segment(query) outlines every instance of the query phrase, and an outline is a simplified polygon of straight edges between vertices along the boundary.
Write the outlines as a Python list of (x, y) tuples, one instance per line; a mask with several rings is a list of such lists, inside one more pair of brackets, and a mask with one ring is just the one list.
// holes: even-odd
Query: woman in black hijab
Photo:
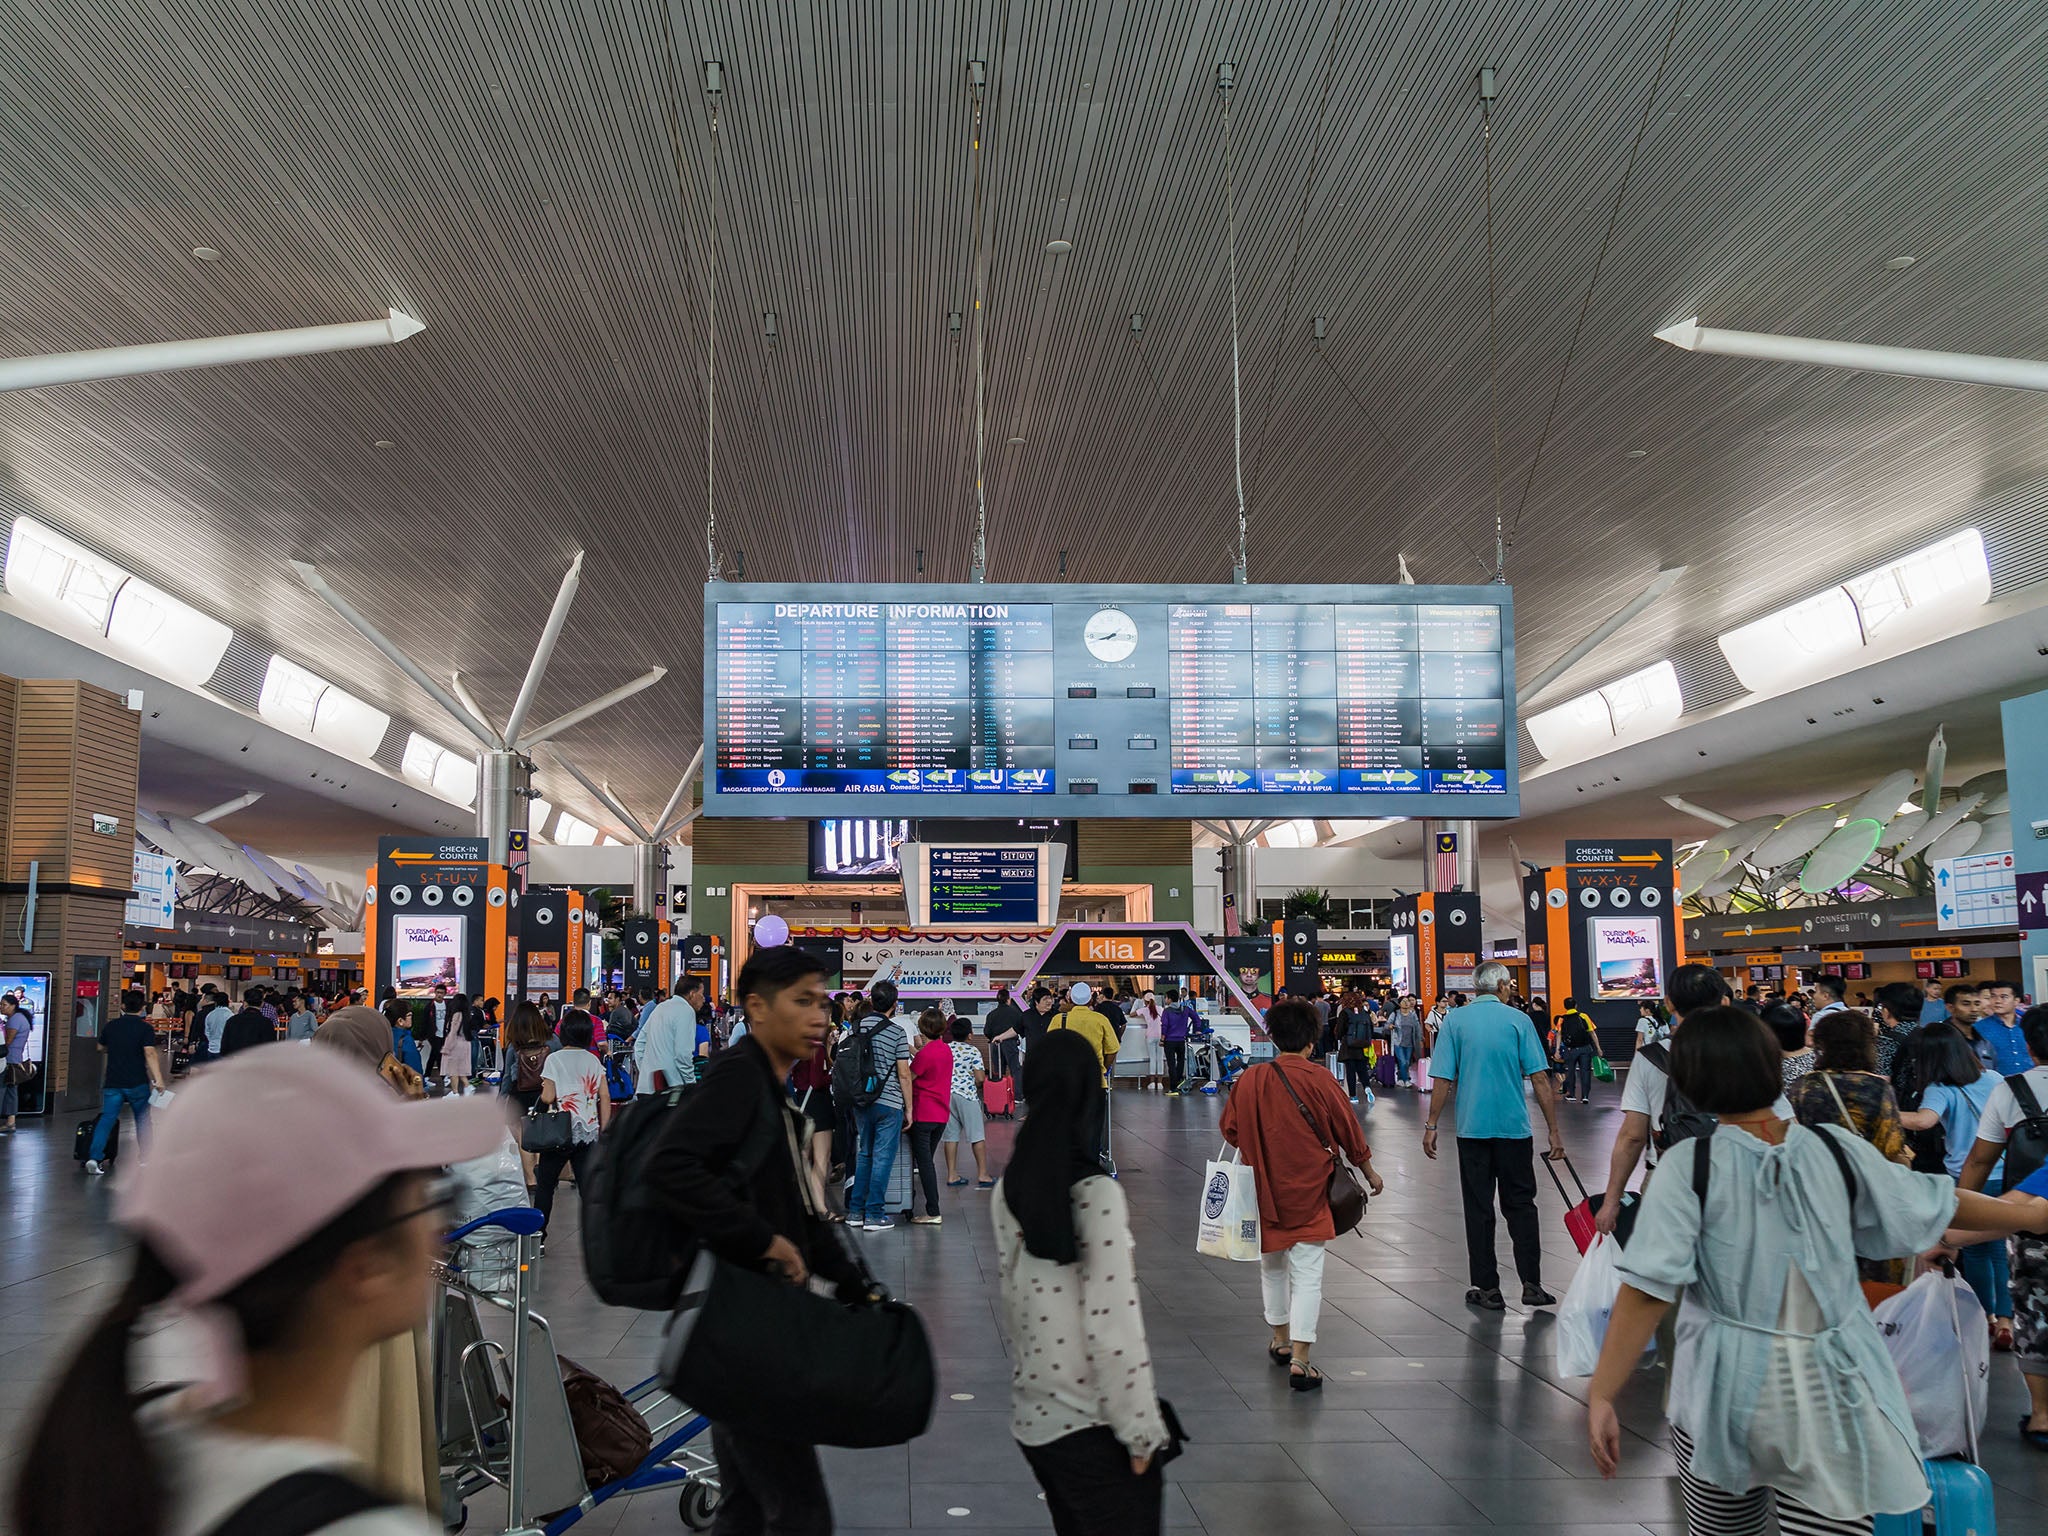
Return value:
[(1026, 1052), (1022, 1085), (1031, 1108), (1017, 1135), (1006, 1174), (996, 1190), (995, 1219), (1005, 1316), (1013, 1346), (1012, 1431), (1042, 1487), (1057, 1536), (1144, 1536), (1162, 1529), (1163, 1462), (1173, 1453), (1168, 1411), (1157, 1397), (1138, 1297), (1134, 1249), (1123, 1190), (1103, 1169), (1098, 1150), (1104, 1110), (1100, 1059), (1084, 1037), (1054, 1030)]

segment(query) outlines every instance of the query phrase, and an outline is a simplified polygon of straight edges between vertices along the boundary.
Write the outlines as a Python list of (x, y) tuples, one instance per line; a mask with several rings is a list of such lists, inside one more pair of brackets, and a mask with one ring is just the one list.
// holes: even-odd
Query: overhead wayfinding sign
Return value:
[(886, 585), (847, 589), (844, 601), (818, 587), (714, 582), (705, 589), (706, 814), (730, 816), (842, 815), (857, 796), (883, 816), (938, 814), (926, 801), (949, 800), (948, 813), (1120, 816), (1511, 816), (1517, 813), (1511, 593), (1505, 586), (1286, 586)]

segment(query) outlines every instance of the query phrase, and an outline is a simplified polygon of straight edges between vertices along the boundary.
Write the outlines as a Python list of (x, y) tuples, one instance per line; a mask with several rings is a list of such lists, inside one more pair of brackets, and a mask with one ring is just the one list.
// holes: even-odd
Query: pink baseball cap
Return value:
[(412, 1103), (403, 1100), (376, 1074), (341, 1052), (278, 1044), (251, 1049), (200, 1071), (152, 1121), (147, 1161), (119, 1184), (116, 1214), (121, 1225), (148, 1243), (179, 1281), (166, 1305), (189, 1311), (203, 1308), (311, 1236), (391, 1176), (461, 1162), (491, 1153), (507, 1142), (509, 1113), (495, 1097), (466, 1096)]

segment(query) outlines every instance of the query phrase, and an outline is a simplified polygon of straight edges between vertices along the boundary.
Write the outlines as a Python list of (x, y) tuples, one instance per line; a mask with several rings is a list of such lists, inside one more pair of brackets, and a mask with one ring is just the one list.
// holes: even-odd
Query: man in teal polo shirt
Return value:
[(1500, 1000), (1511, 979), (1506, 966), (1490, 961), (1479, 966), (1474, 979), (1475, 1001), (1446, 1014), (1429, 1065), (1435, 1082), (1422, 1145), (1427, 1157), (1436, 1159), (1438, 1124), (1456, 1101), (1456, 1129), (1471, 1286), (1465, 1300), (1490, 1310), (1504, 1310), (1495, 1245), (1495, 1190), (1508, 1226), (1525, 1306), (1554, 1306), (1555, 1298), (1543, 1289), (1531, 1128), (1523, 1084), (1531, 1084), (1548, 1127), (1551, 1159), (1565, 1155), (1547, 1056), (1528, 1016)]

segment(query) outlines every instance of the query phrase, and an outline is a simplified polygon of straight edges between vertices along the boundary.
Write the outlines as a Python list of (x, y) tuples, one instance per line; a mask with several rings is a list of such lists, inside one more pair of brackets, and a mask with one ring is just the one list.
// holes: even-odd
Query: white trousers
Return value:
[(1272, 1327), (1286, 1326), (1291, 1340), (1310, 1344), (1316, 1340), (1325, 1258), (1325, 1244), (1304, 1242), (1280, 1251), (1260, 1254), (1261, 1293), (1265, 1320)]

